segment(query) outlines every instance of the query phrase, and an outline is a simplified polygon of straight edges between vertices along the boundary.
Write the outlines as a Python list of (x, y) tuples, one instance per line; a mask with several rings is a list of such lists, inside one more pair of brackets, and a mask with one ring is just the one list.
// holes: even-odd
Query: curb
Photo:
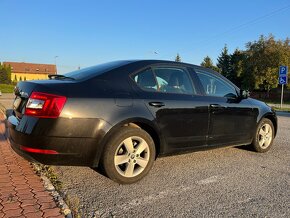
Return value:
[[(40, 177), (43, 183), (45, 190), (49, 192), (52, 196), (57, 206), (61, 209), (61, 213), (67, 218), (73, 218), (72, 212), (71, 211), (68, 206), (65, 202), (61, 196), (56, 190), (49, 179), (42, 173), (40, 168), (38, 164), (29, 162), (32, 166), (37, 175), (40, 175)], [(7, 120), (6, 109), (0, 102), (0, 113), (2, 113), (4, 117), (5, 126), (7, 129)], [(6, 134), (5, 133), (6, 140), (8, 140), (9, 141)]]
[(56, 190), (52, 183), (51, 182), (48, 178), (48, 177), (43, 174), (40, 167), (39, 168), (39, 164), (35, 163), (32, 163), (33, 168), (40, 177), (42, 180), (44, 184), (44, 188), (52, 195), (57, 205), (61, 210), (62, 214), (64, 214), (66, 218), (73, 218), (72, 212), (71, 211), (68, 206), (65, 202), (61, 196)]

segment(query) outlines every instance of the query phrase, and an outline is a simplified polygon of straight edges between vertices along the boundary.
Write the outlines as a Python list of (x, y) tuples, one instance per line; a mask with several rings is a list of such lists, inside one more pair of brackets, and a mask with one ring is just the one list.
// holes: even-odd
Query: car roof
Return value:
[(191, 63), (179, 62), (166, 60), (150, 59), (138, 59), (134, 60), (124, 60), (124, 62), (132, 63), (136, 63), (141, 62), (145, 64), (161, 64), (159, 63), (168, 64), (185, 65), (189, 65), (193, 66), (198, 67), (198, 65), (190, 64)]

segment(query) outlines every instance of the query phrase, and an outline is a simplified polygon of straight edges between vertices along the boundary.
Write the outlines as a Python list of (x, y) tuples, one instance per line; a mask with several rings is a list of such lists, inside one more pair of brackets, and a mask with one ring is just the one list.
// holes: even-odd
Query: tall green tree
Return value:
[(11, 83), (11, 67), (9, 66), (4, 65), (0, 63), (0, 83), (9, 84)]
[(178, 52), (175, 58), (176, 63), (177, 62), (181, 62), (181, 58), (179, 54)]
[(213, 63), (212, 59), (208, 56), (206, 56), (203, 60), (200, 65), (207, 68), (211, 69), (215, 71), (218, 71), (219, 70)]
[(222, 51), (217, 60), (217, 67), (219, 68), (219, 72), (224, 76), (228, 78), (230, 77), (230, 60), (231, 58), (229, 54), (228, 53), (228, 49), (226, 44), (223, 49), (222, 50)]
[(236, 49), (230, 56), (230, 66), (229, 70), (228, 79), (230, 80), (238, 86), (241, 87), (243, 83), (244, 71), (245, 66), (244, 66), (246, 58), (246, 53), (238, 49)]
[(246, 43), (247, 63), (247, 73), (251, 72), (255, 80), (255, 88), (258, 89), (267, 91), (267, 96), (269, 96), (269, 93), (272, 88), (276, 88), (278, 85), (278, 69), (279, 65), (287, 65), (290, 61), (290, 42), (288, 38), (285, 40), (275, 40), (274, 36), (270, 35), (267, 37), (261, 35), (258, 41), (250, 42)]

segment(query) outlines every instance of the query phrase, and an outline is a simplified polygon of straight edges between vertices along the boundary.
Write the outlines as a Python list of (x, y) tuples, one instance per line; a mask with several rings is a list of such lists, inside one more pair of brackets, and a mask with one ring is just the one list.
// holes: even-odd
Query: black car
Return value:
[(269, 150), (277, 131), (277, 120), (275, 112), (264, 103), (248, 97), (248, 92), (241, 90), (228, 80), (219, 74), (209, 69), (189, 64), (168, 61), (150, 60), (138, 60), (134, 61), (118, 61), (107, 63), (61, 75), (50, 75), (48, 80), (19, 82), (15, 89), (15, 98), (12, 114), (8, 117), (9, 136), (12, 147), (17, 153), (33, 161), (51, 165), (80, 165), (94, 167), (102, 167), (107, 176), (118, 183), (133, 183), (145, 176), (151, 168), (156, 157), (190, 151), (226, 146), (249, 145), (258, 152), (265, 152)]

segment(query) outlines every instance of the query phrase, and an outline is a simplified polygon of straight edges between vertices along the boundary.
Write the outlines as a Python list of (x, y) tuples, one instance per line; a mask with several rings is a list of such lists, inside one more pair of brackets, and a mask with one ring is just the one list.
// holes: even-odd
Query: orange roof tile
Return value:
[(8, 66), (10, 65), (12, 70), (12, 73), (23, 73), (42, 74), (56, 74), (57, 71), (56, 66), (57, 65), (51, 64), (37, 64), (33, 63), (17, 62), (3, 62), (3, 65)]

